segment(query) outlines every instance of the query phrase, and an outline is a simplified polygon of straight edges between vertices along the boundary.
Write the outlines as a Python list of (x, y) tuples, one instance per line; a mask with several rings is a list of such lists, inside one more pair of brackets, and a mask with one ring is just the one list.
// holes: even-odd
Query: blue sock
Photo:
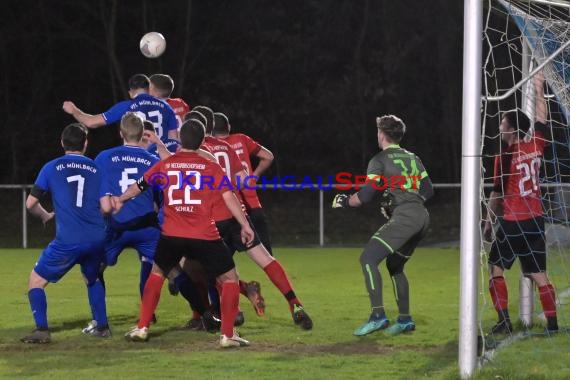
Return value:
[(90, 305), (93, 317), (97, 323), (97, 328), (103, 328), (108, 327), (108, 322), (107, 318), (106, 309), (105, 290), (101, 282), (97, 280), (92, 285), (87, 285), (88, 295)]
[(152, 262), (145, 261), (141, 261), (140, 278), (139, 288), (140, 292), (141, 300), (143, 294), (145, 285), (148, 278), (151, 272), (153, 266)]
[(43, 288), (33, 288), (29, 290), (28, 295), (29, 301), (37, 329), (48, 329), (47, 314), (47, 301), (45, 291)]

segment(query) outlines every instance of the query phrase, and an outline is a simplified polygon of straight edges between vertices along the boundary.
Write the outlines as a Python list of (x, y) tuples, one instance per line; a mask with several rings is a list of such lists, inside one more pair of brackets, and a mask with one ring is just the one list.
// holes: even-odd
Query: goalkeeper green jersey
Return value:
[(433, 195), (433, 188), (427, 172), (419, 157), (413, 153), (402, 148), (398, 145), (391, 145), (378, 153), (369, 161), (367, 172), (368, 179), (373, 181), (372, 187), (377, 191), (384, 191), (383, 197), (388, 200), (391, 209), (403, 204), (412, 202), (421, 204)]

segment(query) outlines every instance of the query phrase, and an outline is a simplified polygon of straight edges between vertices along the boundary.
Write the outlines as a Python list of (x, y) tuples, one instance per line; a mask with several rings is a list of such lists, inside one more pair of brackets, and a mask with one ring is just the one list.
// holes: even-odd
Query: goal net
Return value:
[[(535, 105), (536, 101), (532, 75), (536, 70), (541, 70), (545, 78), (544, 92), (547, 106), (547, 142), (537, 173), (521, 173), (521, 181), (538, 179), (536, 184), (540, 189), (545, 218), (547, 261), (547, 273), (556, 291), (557, 299), (558, 324), (562, 328), (568, 324), (567, 316), (570, 293), (570, 139), (569, 124), (570, 118), (570, 12), (570, 7), (567, 2), (551, 0), (519, 1), (487, 0), (484, 13), (482, 131), (482, 187), (481, 192), (483, 225), (489, 209), (489, 197), (494, 181), (494, 161), (496, 155), (507, 152), (499, 128), (503, 113), (515, 109), (521, 110), (529, 117), (532, 126), (536, 116)], [(532, 282), (522, 274), (518, 261), (505, 274), (508, 291), (508, 301), (510, 317), (514, 327), (514, 333), (503, 335), (489, 333), (498, 319), (490, 296), (488, 265), (489, 246), (482, 235), (481, 276), (479, 315), (479, 326), (488, 355), (493, 353), (495, 349), (510, 342), (544, 333), (545, 320), (538, 292)], [(547, 349), (552, 343), (539, 343), (541, 349)]]

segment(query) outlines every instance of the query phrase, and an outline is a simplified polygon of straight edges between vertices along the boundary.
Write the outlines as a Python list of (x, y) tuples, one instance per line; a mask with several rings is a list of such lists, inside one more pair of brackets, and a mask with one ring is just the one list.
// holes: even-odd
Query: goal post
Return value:
[[(487, 253), (483, 248), (481, 225), (486, 204), (486, 192), (493, 176), (492, 160), (501, 150), (502, 137), (498, 128), (504, 111), (515, 109), (521, 110), (534, 122), (535, 97), (532, 79), (537, 72), (543, 71), (546, 81), (547, 124), (550, 130), (540, 169), (532, 172), (540, 175), (535, 185), (543, 189), (541, 196), (546, 220), (547, 270), (559, 297), (570, 297), (570, 271), (566, 262), (570, 257), (570, 222), (566, 203), (570, 177), (570, 2), (554, 0), (464, 0), (463, 106), (462, 112), (462, 172), (460, 270), (460, 292), (458, 365), (461, 378), (469, 378), (487, 357), (477, 358), (478, 350), (485, 350), (485, 332), (495, 312), (488, 295)], [(521, 332), (518, 337), (541, 335), (533, 326), (533, 319), (542, 319), (542, 315), (534, 311), (535, 300), (534, 283), (521, 273), (519, 277), (516, 263), (508, 276), (519, 285), (508, 284), (510, 298), (511, 316), (516, 313), (517, 303)], [(550, 305), (541, 298), (537, 308), (542, 311), (541, 304)], [(551, 349), (545, 341), (539, 349)], [(558, 298), (557, 305), (560, 310), (562, 303)], [(520, 183), (527, 178), (521, 174)], [(526, 196), (521, 189), (521, 197)]]
[(460, 237), (460, 266), (459, 355), (458, 359), (461, 378), (469, 378), (476, 369), (477, 361), (477, 344), (478, 326), (477, 322), (479, 255), (480, 257), (480, 233), (479, 229), (480, 211), (480, 157), (481, 125), (480, 118), (482, 43), (481, 44), (482, 26), (482, 0), (464, 0), (464, 37), (463, 70), (462, 138), (461, 220)]

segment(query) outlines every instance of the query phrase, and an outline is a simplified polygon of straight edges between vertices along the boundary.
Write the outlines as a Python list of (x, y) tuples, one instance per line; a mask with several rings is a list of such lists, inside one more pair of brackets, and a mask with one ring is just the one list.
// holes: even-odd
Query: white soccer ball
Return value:
[(163, 54), (166, 48), (166, 41), (164, 37), (161, 33), (155, 32), (149, 32), (142, 37), (140, 41), (140, 50), (143, 55), (148, 58), (156, 58)]

